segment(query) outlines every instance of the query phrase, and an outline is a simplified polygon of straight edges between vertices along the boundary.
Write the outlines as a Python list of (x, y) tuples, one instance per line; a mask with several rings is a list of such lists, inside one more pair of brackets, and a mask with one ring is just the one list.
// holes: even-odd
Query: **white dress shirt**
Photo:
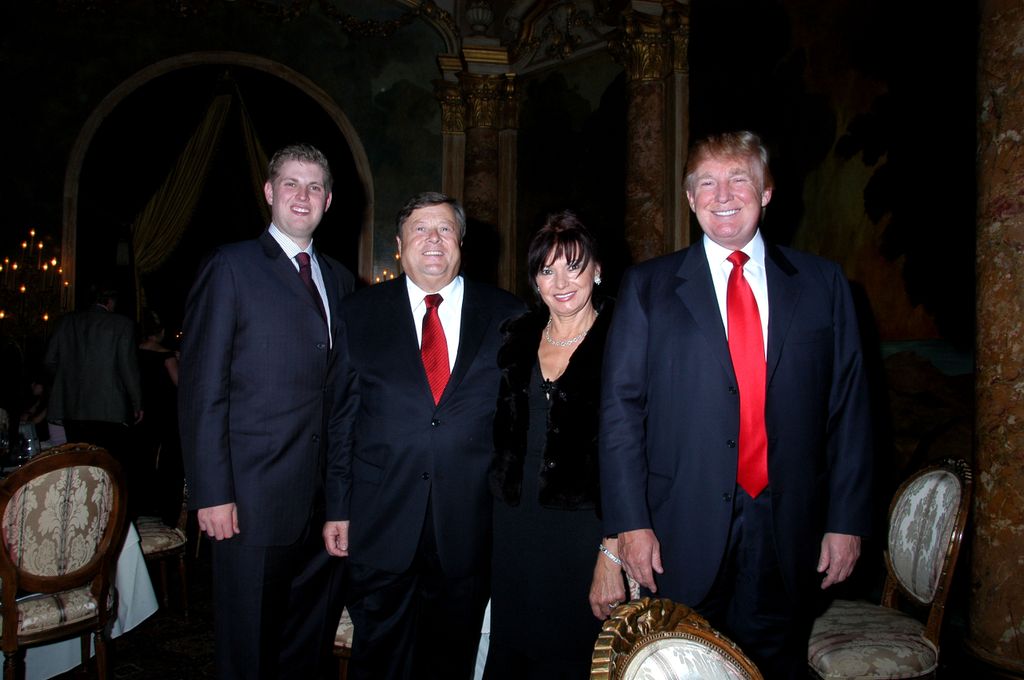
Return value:
[[(438, 307), (438, 317), (441, 323), (447, 345), (450, 372), (454, 368), (460, 336), (461, 324), (461, 313), (464, 295), (463, 278), (459, 275), (437, 293), (441, 295), (443, 302)], [(422, 340), (422, 322), (426, 312), (426, 305), (424, 299), (427, 293), (418, 287), (410, 278), (406, 275), (407, 290), (417, 335), (417, 341), (421, 346)]]
[[(751, 258), (743, 266), (744, 277), (750, 286), (757, 305), (761, 324), (764, 349), (767, 355), (767, 347), (769, 312), (767, 281), (765, 265), (765, 245), (759, 229), (753, 237), (741, 250)], [(716, 243), (705, 234), (703, 238), (704, 248), (711, 273), (717, 300), (724, 327), (728, 338), (727, 294), (728, 280), (734, 266), (728, 259), (733, 251)]]

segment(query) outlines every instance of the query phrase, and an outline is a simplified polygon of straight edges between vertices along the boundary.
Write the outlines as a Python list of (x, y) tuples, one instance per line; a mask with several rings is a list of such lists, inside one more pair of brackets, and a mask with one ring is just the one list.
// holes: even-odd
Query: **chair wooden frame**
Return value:
[(941, 462), (918, 471), (902, 483), (895, 494), (889, 508), (890, 528), (893, 514), (907, 488), (923, 475), (939, 470), (946, 470), (958, 478), (961, 486), (959, 504), (934, 595), (930, 601), (921, 600), (903, 586), (895, 576), (889, 549), (884, 552), (887, 574), (880, 605), (893, 609), (899, 609), (899, 598), (904, 597), (919, 606), (930, 607), (929, 613), (923, 636), (939, 650), (939, 637), (945, 610), (945, 605), (966, 526), (973, 493), (973, 476), (969, 463), (961, 459), (946, 459)]
[(618, 680), (634, 654), (646, 643), (665, 638), (683, 638), (713, 649), (732, 662), (738, 670), (751, 680), (762, 680), (762, 675), (755, 665), (734, 643), (714, 629), (704, 618), (685, 605), (663, 598), (652, 598), (648, 597), (619, 605), (605, 622), (595, 644), (592, 660), (590, 680)]
[[(0, 555), (0, 578), (3, 584), (0, 604), (3, 626), (1, 647), (5, 655), (4, 670), (5, 680), (25, 677), (24, 651), (27, 647), (81, 636), (83, 665), (88, 662), (90, 651), (90, 634), (95, 638), (97, 671), (101, 680), (107, 677), (107, 643), (117, 610), (117, 596), (113, 585), (118, 556), (125, 537), (125, 481), (119, 464), (102, 447), (71, 443), (43, 452), (13, 472), (0, 483), (0, 519), (4, 518), (10, 503), (19, 489), (39, 476), (64, 468), (85, 466), (103, 469), (110, 478), (112, 485), (111, 511), (92, 558), (77, 570), (58, 576), (45, 576), (29, 573), (13, 562), (6, 548), (6, 536)], [(20, 595), (38, 593), (51, 594), (78, 588), (88, 585), (98, 605), (96, 615), (53, 629), (18, 636), (19, 609), (16, 601)], [(109, 601), (114, 604), (109, 609), (101, 604)]]
[[(889, 539), (884, 558), (887, 572), (880, 604), (874, 607), (877, 612), (882, 608), (893, 610), (899, 619), (912, 619), (924, 627), (920, 629), (923, 644), (930, 645), (937, 664), (940, 651), (940, 636), (946, 603), (967, 522), (973, 495), (973, 475), (969, 464), (966, 460), (949, 458), (915, 472), (899, 486), (890, 503), (888, 518)], [(895, 515), (909, 490), (923, 477), (937, 472), (945, 472), (954, 476), (959, 482), (959, 497), (948, 535), (942, 540), (947, 540), (931, 598), (921, 598), (904, 585), (897, 576), (890, 548), (893, 540)], [(808, 660), (810, 674), (814, 677), (821, 677), (816, 666), (819, 656), (826, 658), (856, 644), (856, 640), (846, 641), (839, 639), (834, 622), (841, 619), (830, 619), (831, 608), (818, 619), (824, 628), (820, 640), (812, 634)], [(927, 620), (923, 622), (901, 610), (900, 604), (904, 600), (921, 609), (928, 608)], [(897, 677), (913, 677), (902, 672)], [(837, 635), (835, 644), (830, 639), (832, 635)], [(929, 677), (925, 674), (916, 677)]]

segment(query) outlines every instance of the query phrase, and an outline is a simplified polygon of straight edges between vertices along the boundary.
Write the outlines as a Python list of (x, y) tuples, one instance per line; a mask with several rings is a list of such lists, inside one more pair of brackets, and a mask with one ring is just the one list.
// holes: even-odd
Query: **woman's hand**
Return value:
[[(607, 619), (612, 609), (626, 599), (622, 568), (602, 552), (598, 552), (589, 595), (589, 600), (593, 614), (600, 620)], [(617, 539), (605, 539), (604, 545), (612, 554), (616, 554), (617, 548)]]

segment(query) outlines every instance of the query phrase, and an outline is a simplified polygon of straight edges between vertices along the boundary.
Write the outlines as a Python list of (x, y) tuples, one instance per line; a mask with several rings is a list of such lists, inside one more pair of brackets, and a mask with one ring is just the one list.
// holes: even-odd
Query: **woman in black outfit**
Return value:
[(597, 441), (602, 355), (612, 310), (611, 300), (595, 301), (594, 294), (602, 273), (591, 234), (572, 212), (552, 214), (530, 243), (528, 258), (529, 273), (541, 302), (534, 310), (505, 324), (505, 342), (497, 357), (502, 375), (494, 427), (495, 453), (489, 477), (495, 495), (490, 643), (484, 678), (588, 678), (591, 654), (601, 623), (613, 605), (625, 598), (622, 572), (616, 557), (616, 539), (602, 537), (599, 516)]
[(145, 470), (140, 472), (142, 488), (137, 489), (139, 514), (159, 516), (168, 526), (176, 526), (181, 510), (184, 476), (177, 411), (178, 356), (165, 346), (165, 328), (158, 315), (150, 309), (143, 313), (141, 340), (138, 350), (138, 357), (145, 417), (136, 430)]

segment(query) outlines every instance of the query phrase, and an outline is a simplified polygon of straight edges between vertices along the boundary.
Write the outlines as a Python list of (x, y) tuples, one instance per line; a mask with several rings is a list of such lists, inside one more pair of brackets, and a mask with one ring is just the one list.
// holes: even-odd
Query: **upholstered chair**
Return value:
[(182, 611), (186, 619), (188, 615), (186, 556), (187, 539), (186, 530), (188, 515), (188, 493), (186, 488), (182, 502), (182, 507), (175, 527), (166, 526), (160, 517), (144, 516), (137, 517), (135, 524), (140, 540), (140, 546), (147, 564), (155, 565), (159, 569), (162, 603), (165, 608), (169, 607), (168, 563), (176, 562), (179, 576), (179, 588)]
[[(810, 669), (822, 678), (906, 678), (933, 677), (938, 667), (940, 631), (947, 597), (967, 518), (972, 492), (972, 475), (968, 464), (961, 460), (947, 460), (916, 473), (900, 486), (890, 506), (886, 559), (887, 577), (880, 605), (862, 601), (836, 600), (814, 624), (808, 654)], [(928, 613), (922, 620), (898, 607), (903, 601)]]
[(339, 680), (347, 680), (348, 661), (350, 656), (353, 634), (353, 626), (351, 618), (346, 607), (343, 611), (336, 631), (336, 635), (333, 648), (334, 654), (338, 659), (339, 669)]
[(759, 680), (763, 677), (755, 666), (736, 645), (712, 628), (705, 619), (688, 607), (667, 599), (644, 598), (619, 605), (604, 624), (596, 642), (592, 659), (591, 680)]
[(0, 559), (2, 641), (5, 680), (25, 677), (24, 652), (26, 647), (80, 636), (83, 662), (90, 658), (90, 636), (95, 640), (97, 671), (101, 680), (107, 678), (107, 644), (112, 623), (116, 615), (115, 567), (125, 534), (124, 482), (119, 464), (103, 449), (87, 444), (67, 444), (35, 456), (0, 482), (0, 515), (3, 543)]

